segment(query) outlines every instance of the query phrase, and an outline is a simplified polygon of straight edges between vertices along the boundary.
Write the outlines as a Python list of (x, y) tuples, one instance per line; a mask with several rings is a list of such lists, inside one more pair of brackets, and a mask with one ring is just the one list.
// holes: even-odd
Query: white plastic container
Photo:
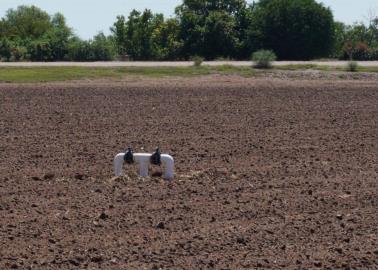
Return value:
[[(135, 160), (133, 161), (139, 165), (139, 173), (141, 177), (147, 177), (149, 174), (149, 169), (150, 159), (152, 155), (153, 154), (147, 153), (134, 153), (133, 155), (134, 159)], [(165, 154), (161, 154), (161, 160), (162, 164), (164, 167), (164, 171), (163, 178), (170, 180), (173, 179), (174, 175), (174, 160), (172, 156)], [(122, 173), (122, 168), (123, 166), (125, 153), (120, 153), (115, 156), (114, 161), (114, 168), (115, 176), (120, 176)]]

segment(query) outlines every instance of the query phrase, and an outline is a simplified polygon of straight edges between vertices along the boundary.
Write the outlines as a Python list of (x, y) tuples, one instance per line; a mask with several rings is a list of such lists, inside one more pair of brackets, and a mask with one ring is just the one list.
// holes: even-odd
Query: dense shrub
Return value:
[(29, 58), (29, 60), (34, 61), (49, 61), (53, 60), (51, 52), (50, 43), (46, 40), (37, 40), (30, 42), (27, 47), (28, 54)]
[(274, 52), (270, 50), (260, 50), (258, 51), (253, 53), (252, 56), (252, 60), (254, 63), (253, 67), (263, 69), (267, 69), (272, 67), (272, 62), (276, 60), (277, 57), (276, 56)]
[(351, 59), (360, 60), (367, 60), (369, 57), (369, 50), (370, 50), (367, 44), (363, 42), (358, 42), (352, 46), (351, 54), (350, 56)]
[(378, 61), (378, 47), (376, 48), (371, 48), (369, 51), (369, 60), (374, 60)]
[(10, 61), (12, 54), (12, 45), (10, 41), (6, 38), (4, 38), (0, 40), (0, 61)]
[(358, 23), (351, 25), (346, 25), (341, 23), (337, 23), (335, 34), (335, 40), (334, 55), (341, 59), (370, 60), (378, 60), (378, 18), (370, 20), (369, 24)]
[(99, 34), (95, 36), (91, 44), (90, 45), (93, 52), (93, 59), (89, 59), (89, 60), (98, 61), (110, 61), (115, 59), (116, 55), (116, 50), (114, 44), (114, 42), (110, 39), (112, 38), (106, 37), (103, 33), (99, 33)]
[(96, 35), (93, 40), (82, 40), (76, 37), (70, 40), (68, 44), (68, 52), (66, 56), (66, 60), (73, 61), (107, 61), (115, 59), (116, 54), (116, 50), (113, 41), (102, 33)]
[(89, 41), (84, 41), (78, 38), (74, 38), (69, 42), (68, 47), (68, 52), (66, 58), (67, 60), (74, 61), (91, 61), (94, 59), (94, 55), (92, 49), (91, 50), (91, 45)]
[(29, 55), (26, 47), (22, 46), (12, 46), (11, 52), (11, 56), (10, 61), (25, 61), (30, 59), (30, 55)]
[(350, 42), (346, 42), (343, 47), (342, 52), (342, 59), (350, 59), (364, 61), (369, 61), (378, 60), (378, 48), (373, 48), (369, 47), (366, 43), (362, 42), (355, 42), (357, 43)]
[(195, 56), (192, 58), (193, 64), (193, 65), (197, 67), (202, 65), (202, 64), (204, 60), (204, 58), (199, 56)]
[(350, 72), (356, 72), (358, 69), (358, 63), (354, 61), (349, 61), (347, 64), (346, 70)]

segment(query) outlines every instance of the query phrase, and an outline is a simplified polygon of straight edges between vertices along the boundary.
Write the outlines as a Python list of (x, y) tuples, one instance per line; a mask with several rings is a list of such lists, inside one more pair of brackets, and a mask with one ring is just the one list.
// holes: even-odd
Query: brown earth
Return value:
[[(378, 81), (245, 79), (234, 77), (215, 76), (190, 79), (104, 81), (22, 85), (0, 84), (0, 269), (342, 269), (378, 269)], [(170, 182), (158, 178), (138, 179), (131, 167), (127, 176), (113, 179), (112, 162), (114, 155), (131, 145), (136, 151), (153, 151), (156, 145), (176, 158), (176, 178)]]

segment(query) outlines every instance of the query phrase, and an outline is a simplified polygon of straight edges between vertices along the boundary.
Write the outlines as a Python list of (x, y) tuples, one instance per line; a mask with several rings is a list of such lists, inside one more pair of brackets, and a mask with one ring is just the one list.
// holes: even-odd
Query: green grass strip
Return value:
[[(234, 66), (230, 65), (214, 66), (204, 66), (197, 67), (110, 67), (103, 67), (99, 68), (95, 67), (0, 67), (0, 82), (19, 83), (29, 83), (44, 82), (63, 81), (89, 79), (113, 78), (120, 79), (130, 76), (143, 76), (156, 78), (173, 77), (191, 77), (214, 74), (235, 75), (246, 77), (254, 77), (257, 71), (251, 67), (245, 66)], [(309, 69), (325, 71), (345, 71), (347, 67), (337, 67), (308, 64), (300, 65), (275, 66), (273, 70), (304, 70)], [(362, 72), (378, 72), (378, 67), (363, 67), (359, 66), (357, 71)]]
[(90, 67), (6, 67), (0, 68), (0, 82), (21, 83), (49, 82), (56, 81), (62, 81), (88, 79), (113, 78), (117, 78), (120, 79), (129, 76), (144, 76), (157, 78), (162, 77), (190, 77), (214, 74), (234, 74), (244, 76), (253, 76), (255, 72), (251, 67), (237, 67), (224, 65), (212, 67), (208, 66), (192, 67), (111, 67), (100, 68)]

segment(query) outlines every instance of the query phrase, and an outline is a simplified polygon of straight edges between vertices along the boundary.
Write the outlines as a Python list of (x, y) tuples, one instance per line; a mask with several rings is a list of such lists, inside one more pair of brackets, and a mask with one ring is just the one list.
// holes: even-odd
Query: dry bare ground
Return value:
[[(0, 84), (0, 269), (378, 269), (378, 80), (298, 80), (270, 78), (248, 79), (230, 76), (214, 76), (192, 79), (129, 79), (121, 81), (94, 81), (40, 84)], [(140, 180), (134, 172), (136, 168), (128, 168), (126, 177), (112, 178), (112, 156), (131, 145), (137, 151), (152, 151), (156, 145), (176, 158), (176, 178), (170, 182), (154, 177)]]

